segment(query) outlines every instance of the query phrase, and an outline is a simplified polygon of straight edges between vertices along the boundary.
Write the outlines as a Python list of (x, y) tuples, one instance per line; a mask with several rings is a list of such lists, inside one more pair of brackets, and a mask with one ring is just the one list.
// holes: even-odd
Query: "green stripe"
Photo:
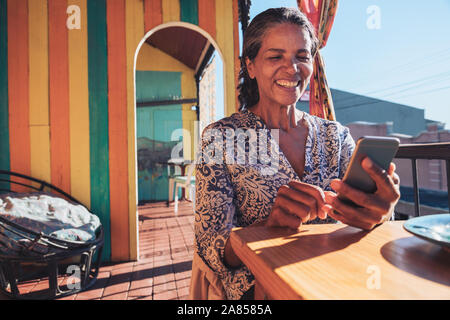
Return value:
[[(180, 0), (180, 20), (186, 22), (188, 22), (193, 24), (198, 25), (198, 0)], [(210, 13), (213, 14), (215, 13)]]
[(89, 99), (89, 119), (90, 141), (90, 168), (91, 190), (91, 210), (101, 219), (105, 234), (105, 241), (103, 259), (105, 261), (109, 261), (111, 257), (110, 211), (110, 195), (108, 125), (108, 92), (107, 47), (106, 0), (87, 0), (87, 7), (88, 35), (88, 77)]
[[(9, 127), (8, 104), (8, 53), (7, 44), (8, 40), (7, 25), (7, 0), (0, 0), (0, 169), (6, 170), (10, 170), (10, 161), (9, 138)], [(9, 183), (0, 183), (0, 189), (9, 189)]]

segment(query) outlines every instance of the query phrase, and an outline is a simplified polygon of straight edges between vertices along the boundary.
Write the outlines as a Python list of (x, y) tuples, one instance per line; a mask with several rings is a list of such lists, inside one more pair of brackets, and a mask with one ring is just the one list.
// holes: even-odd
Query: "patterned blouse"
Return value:
[[(196, 171), (195, 243), (197, 253), (218, 276), (222, 283), (228, 299), (239, 299), (254, 283), (254, 277), (245, 265), (235, 268), (227, 267), (224, 263), (224, 249), (232, 228), (248, 226), (265, 219), (269, 216), (279, 188), (293, 180), (297, 180), (318, 186), (325, 190), (332, 190), (329, 186), (331, 180), (343, 177), (355, 145), (348, 128), (334, 121), (330, 121), (304, 113), (304, 118), (309, 128), (306, 142), (304, 174), (300, 179), (278, 146), (277, 132), (268, 129), (262, 119), (250, 111), (245, 110), (213, 123), (204, 129), (202, 136), (201, 150), (198, 156)], [(336, 222), (330, 218), (326, 220), (315, 220), (308, 223)]]

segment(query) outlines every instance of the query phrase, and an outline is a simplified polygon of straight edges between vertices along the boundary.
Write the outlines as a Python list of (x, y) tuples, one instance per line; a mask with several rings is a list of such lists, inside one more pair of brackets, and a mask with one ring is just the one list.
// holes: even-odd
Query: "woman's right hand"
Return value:
[(293, 229), (297, 229), (304, 223), (317, 218), (324, 219), (328, 216), (323, 207), (325, 203), (325, 196), (323, 190), (316, 186), (298, 181), (294, 180), (289, 183), (289, 184), (281, 186), (277, 194), (271, 213), (265, 223), (266, 226), (277, 227), (287, 227)]

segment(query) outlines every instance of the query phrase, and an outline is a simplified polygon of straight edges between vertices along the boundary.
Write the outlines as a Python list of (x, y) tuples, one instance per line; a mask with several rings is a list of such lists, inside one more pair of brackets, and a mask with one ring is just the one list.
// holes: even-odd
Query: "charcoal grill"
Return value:
[[(58, 298), (76, 293), (91, 287), (96, 281), (100, 265), (104, 241), (103, 229), (101, 225), (97, 228), (95, 239), (88, 241), (73, 241), (63, 240), (43, 233), (39, 233), (6, 219), (0, 215), (0, 226), (5, 230), (20, 237), (21, 241), (17, 241), (17, 252), (12, 253), (0, 250), (0, 288), (1, 292), (11, 298), (18, 299), (49, 299)], [(9, 193), (16, 193), (17, 187), (23, 192), (42, 192), (49, 193), (53, 196), (60, 197), (74, 204), (82, 205), (78, 200), (56, 187), (44, 181), (25, 175), (0, 169), (0, 194)], [(27, 288), (30, 283), (36, 283), (38, 280), (46, 286), (30, 292)]]

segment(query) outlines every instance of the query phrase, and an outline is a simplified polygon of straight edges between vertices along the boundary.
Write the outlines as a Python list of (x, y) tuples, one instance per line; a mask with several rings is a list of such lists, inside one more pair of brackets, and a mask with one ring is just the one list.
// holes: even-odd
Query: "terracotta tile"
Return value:
[(113, 269), (114, 265), (107, 265), (103, 266), (100, 266), (99, 272), (109, 272)]
[(30, 282), (22, 283), (18, 285), (19, 292), (22, 294), (24, 294), (28, 293), (33, 290), (37, 283), (35, 280), (34, 282)]
[(183, 257), (182, 259), (174, 260), (173, 267), (174, 271), (177, 272), (181, 272), (188, 271), (192, 270), (192, 257), (190, 256), (186, 256), (188, 257)]
[(122, 266), (124, 267), (117, 268), (113, 268), (113, 270), (111, 272), (111, 276), (127, 274), (131, 273), (133, 270), (134, 266)]
[(105, 300), (127, 300), (127, 296), (128, 292), (124, 291), (126, 292), (122, 292), (110, 295), (105, 295), (100, 299)]
[(85, 291), (78, 293), (75, 300), (90, 300), (99, 299), (103, 296), (104, 288), (102, 288), (98, 289)]
[(128, 282), (124, 282), (126, 283), (120, 283), (112, 285), (108, 285), (104, 290), (103, 295), (104, 296), (115, 294), (128, 291), (130, 286), (130, 283)]
[(153, 269), (154, 265), (153, 261), (149, 262), (147, 260), (147, 263), (143, 263), (143, 262), (138, 264), (134, 267), (132, 275), (139, 271), (144, 271), (151, 272)]
[(157, 285), (155, 285), (153, 286), (153, 290), (154, 294), (159, 293), (166, 292), (164, 291), (176, 290), (176, 286), (175, 281), (171, 281), (173, 282), (167, 282)]
[(130, 286), (130, 290), (135, 289), (143, 288), (148, 287), (152, 287), (154, 283), (153, 278), (146, 278), (137, 280), (131, 282)]
[(191, 279), (189, 278), (184, 278), (186, 279), (176, 280), (176, 285), (177, 289), (178, 289), (187, 288), (185, 287), (189, 288), (190, 286)]
[(152, 296), (153, 292), (153, 289), (150, 285), (150, 287), (135, 289), (128, 291), (128, 297), (137, 297)]
[(173, 263), (175, 264), (176, 262), (174, 261), (188, 259), (190, 256), (187, 250), (186, 252), (176, 253), (172, 255), (171, 255)]
[(130, 281), (131, 279), (131, 281), (144, 279), (153, 277), (154, 273), (154, 270), (153, 265), (149, 266), (147, 265), (137, 266), (136, 268), (131, 275)]
[(129, 270), (129, 271), (121, 273), (120, 274), (117, 270), (116, 273), (112, 272), (108, 282), (108, 286), (126, 283), (130, 282), (133, 274), (132, 270)]
[(155, 293), (153, 296), (153, 300), (171, 300), (176, 299), (178, 298), (177, 291), (175, 290), (170, 290), (172, 291), (167, 291), (159, 293)]
[(71, 295), (59, 298), (56, 300), (75, 300), (77, 295), (78, 294), (74, 294), (72, 295)]
[(190, 281), (191, 276), (191, 272), (181, 272), (173, 274), (175, 275), (175, 279), (176, 281), (188, 279)]
[(174, 273), (172, 262), (159, 261), (155, 261), (153, 269), (153, 276), (155, 277), (167, 274)]
[(109, 272), (99, 272), (97, 278), (95, 282), (89, 289), (90, 290), (102, 289), (108, 284), (111, 273)]
[(189, 291), (190, 287), (188, 286), (189, 287), (185, 287), (177, 289), (177, 293), (179, 298), (184, 298), (185, 301), (187, 299), (189, 295)]
[(153, 279), (153, 281), (154, 285), (158, 285), (163, 284), (169, 282), (175, 281), (175, 277), (173, 273), (168, 273), (160, 276), (155, 276)]
[(121, 263), (113, 265), (113, 270), (118, 269), (126, 268), (131, 267), (135, 266), (134, 265), (134, 261), (129, 262)]
[(142, 297), (136, 297), (135, 300), (153, 300), (153, 296), (144, 296)]
[(109, 271), (104, 271), (100, 269), (98, 273), (98, 277), (96, 278), (101, 279), (107, 279), (111, 276), (111, 272)]
[(170, 256), (163, 256), (165, 257), (160, 257), (156, 258), (155, 256), (154, 264), (154, 268), (156, 268), (166, 266), (171, 266), (173, 263), (172, 258), (171, 260)]
[(135, 263), (135, 267), (140, 266), (138, 265), (153, 264), (153, 259), (154, 261), (153, 257), (148, 257), (150, 258), (139, 258), (139, 260)]

